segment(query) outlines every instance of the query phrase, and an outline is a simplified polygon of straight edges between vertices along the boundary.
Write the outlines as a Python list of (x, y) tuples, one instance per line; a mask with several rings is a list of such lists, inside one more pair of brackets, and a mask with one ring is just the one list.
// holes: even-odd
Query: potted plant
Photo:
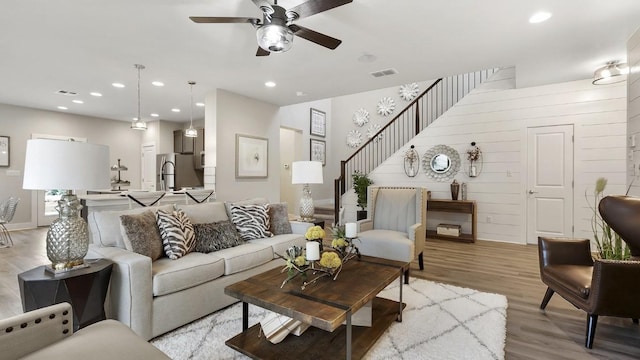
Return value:
[[(598, 212), (598, 203), (602, 198), (607, 182), (607, 178), (598, 178), (595, 185), (594, 194), (593, 205), (588, 204), (593, 213), (591, 225), (600, 259), (621, 260), (628, 260), (630, 257), (630, 250), (626, 245), (618, 234), (614, 232), (606, 222), (602, 218)], [(585, 198), (587, 195), (585, 191)]]
[(355, 171), (352, 175), (353, 182), (353, 186), (354, 190), (357, 195), (357, 203), (361, 210), (357, 212), (357, 220), (366, 219), (367, 213), (365, 209), (367, 205), (367, 189), (369, 185), (373, 184), (373, 181), (365, 174)]

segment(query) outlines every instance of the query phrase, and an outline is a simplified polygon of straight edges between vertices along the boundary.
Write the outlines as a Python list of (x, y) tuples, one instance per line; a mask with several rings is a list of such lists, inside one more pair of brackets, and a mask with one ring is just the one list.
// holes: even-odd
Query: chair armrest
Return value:
[(553, 238), (547, 237), (539, 237), (538, 245), (540, 268), (551, 265), (575, 265), (592, 266), (593, 264), (590, 247), (590, 240), (586, 239)]
[(597, 259), (594, 264), (591, 289), (589, 297), (590, 312), (600, 315), (634, 318), (640, 318), (640, 287), (637, 286), (637, 282), (640, 277), (640, 261), (603, 260)]
[(360, 220), (356, 222), (357, 226), (357, 230), (358, 234), (360, 232), (371, 230), (373, 229), (373, 221), (370, 219), (363, 219), (365, 220)]
[(6, 319), (0, 320), (0, 353), (3, 359), (11, 360), (20, 358), (33, 352), (46, 347), (73, 334), (73, 315), (71, 305), (67, 303), (60, 303), (11, 317)]
[(292, 230), (292, 233), (296, 234), (300, 234), (304, 235), (310, 226), (311, 227), (315, 225), (313, 223), (297, 221), (290, 221), (291, 226)]
[(110, 292), (106, 306), (108, 317), (116, 319), (127, 325), (135, 332), (146, 340), (151, 339), (152, 335), (151, 323), (153, 294), (152, 289), (152, 267), (150, 258), (127, 250), (115, 247), (102, 247), (95, 245), (91, 245), (89, 251), (90, 257), (106, 258), (114, 262), (111, 278)]

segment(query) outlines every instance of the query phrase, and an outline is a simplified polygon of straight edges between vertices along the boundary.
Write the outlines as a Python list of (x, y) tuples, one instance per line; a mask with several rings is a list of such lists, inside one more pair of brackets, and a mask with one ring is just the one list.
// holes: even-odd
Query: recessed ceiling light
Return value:
[(84, 101), (76, 99), (72, 100), (73, 103), (79, 104), (83, 104), (84, 102)]
[(545, 21), (551, 18), (552, 14), (548, 12), (544, 12), (542, 11), (534, 14), (529, 18), (529, 22), (533, 24), (536, 23), (540, 23)]
[(151, 113), (150, 116), (153, 117), (159, 117), (159, 114), (155, 113)]
[(64, 106), (57, 106), (58, 109), (63, 110), (67, 110), (68, 108)]
[(205, 104), (201, 102), (198, 102), (194, 104), (199, 107), (204, 107), (205, 105)]
[(359, 57), (356, 59), (360, 62), (365, 63), (371, 63), (375, 61), (376, 61), (377, 57), (375, 55), (369, 54), (364, 54)]
[(265, 81), (265, 86), (268, 87), (275, 87), (276, 85), (276, 83), (272, 81), (267, 81), (266, 83)]
[(309, 95), (308, 94), (302, 91), (296, 91), (296, 95), (300, 97), (305, 96)]
[(138, 117), (133, 117), (132, 120), (134, 121), (138, 121)]
[(90, 92), (90, 95), (96, 97), (101, 97), (102, 95), (101, 93), (97, 92)]
[(171, 110), (172, 112), (176, 112), (177, 113), (181, 111), (180, 109), (176, 108), (172, 108)]
[(112, 83), (112, 86), (118, 88), (124, 88), (125, 86), (124, 84), (120, 83)]
[(165, 86), (164, 85), (164, 83), (160, 81), (154, 81), (153, 80), (152, 85), (159, 87)]

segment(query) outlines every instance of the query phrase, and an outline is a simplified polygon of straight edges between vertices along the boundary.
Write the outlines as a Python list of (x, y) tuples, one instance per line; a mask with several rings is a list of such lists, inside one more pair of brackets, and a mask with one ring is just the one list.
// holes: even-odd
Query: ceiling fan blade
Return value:
[(270, 54), (270, 52), (260, 47), (258, 47), (256, 54), (256, 56), (269, 56)]
[(190, 18), (193, 22), (198, 23), (248, 23), (256, 25), (260, 22), (260, 19), (255, 18), (241, 17), (200, 17), (192, 16), (188, 18)]
[(295, 24), (293, 24), (288, 26), (294, 33), (296, 35), (309, 41), (313, 42), (317, 44), (333, 50), (339, 46), (342, 41), (338, 39), (329, 36), (315, 31)]
[[(298, 14), (299, 18), (303, 18), (341, 6), (352, 2), (354, 0), (309, 0), (286, 11), (289, 12), (294, 12)], [(256, 2), (257, 0), (253, 1)]]

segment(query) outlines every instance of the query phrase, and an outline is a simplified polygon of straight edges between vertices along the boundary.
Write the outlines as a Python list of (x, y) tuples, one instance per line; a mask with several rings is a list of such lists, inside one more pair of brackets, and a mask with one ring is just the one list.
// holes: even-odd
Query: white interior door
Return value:
[(155, 143), (147, 143), (142, 145), (142, 157), (141, 162), (142, 166), (141, 183), (141, 188), (144, 190), (156, 191), (156, 147)]
[(297, 130), (282, 128), (280, 130), (280, 190), (280, 201), (287, 202), (289, 214), (299, 214), (298, 205), (301, 192), (298, 185), (292, 185), (291, 180), (291, 165), (293, 161), (299, 160), (303, 160), (302, 149), (302, 132)]
[(527, 141), (528, 176), (527, 187), (527, 243), (537, 244), (538, 236), (573, 237), (573, 125), (538, 127), (528, 128)]
[[(64, 189), (51, 189), (47, 191), (35, 190), (32, 193), (32, 197), (35, 201), (36, 205), (32, 207), (36, 210), (36, 218), (37, 226), (49, 226), (59, 215), (55, 207), (57, 206), (57, 202), (60, 198)], [(67, 136), (62, 136), (42, 134), (32, 134), (31, 139), (50, 139), (66, 141), (72, 140), (79, 142), (87, 142), (87, 138), (82, 138)]]

